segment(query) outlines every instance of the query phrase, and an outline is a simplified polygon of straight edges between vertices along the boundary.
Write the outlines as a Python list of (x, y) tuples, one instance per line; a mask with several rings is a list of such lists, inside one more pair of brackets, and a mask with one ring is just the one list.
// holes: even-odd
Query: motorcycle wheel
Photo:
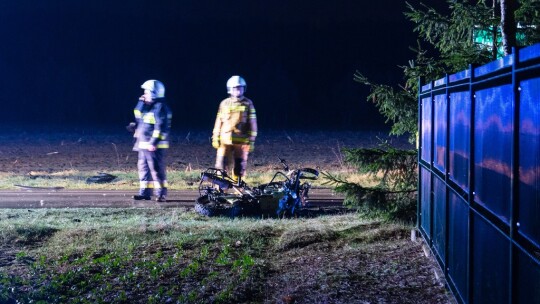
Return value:
[(241, 209), (240, 205), (236, 202), (232, 204), (224, 204), (210, 200), (207, 195), (199, 197), (196, 201), (195, 206), (195, 211), (200, 214), (209, 217), (222, 216), (234, 218), (240, 214)]

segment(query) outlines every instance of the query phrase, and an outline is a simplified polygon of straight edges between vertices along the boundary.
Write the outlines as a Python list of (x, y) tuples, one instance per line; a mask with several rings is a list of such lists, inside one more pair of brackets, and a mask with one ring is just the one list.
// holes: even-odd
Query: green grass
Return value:
[[(20, 185), (36, 187), (63, 187), (67, 189), (73, 189), (82, 190), (87, 189), (110, 190), (127, 190), (138, 189), (139, 185), (138, 177), (136, 171), (111, 171), (107, 173), (117, 176), (117, 178), (111, 182), (98, 184), (94, 183), (85, 183), (89, 177), (94, 176), (97, 172), (90, 172), (74, 170), (67, 170), (52, 173), (42, 172), (33, 172), (25, 175), (7, 172), (0, 172), (0, 190), (16, 189), (16, 185)], [(170, 190), (180, 190), (197, 189), (200, 179), (201, 171), (191, 171), (169, 170), (167, 176)], [(261, 170), (248, 173), (245, 178), (246, 184), (254, 186), (269, 182), (277, 171), (265, 171)], [(315, 186), (322, 186), (326, 181), (322, 176), (311, 183)], [(338, 175), (344, 172), (335, 170), (334, 174)]]
[[(2, 209), (0, 215), (0, 301), (17, 300), (22, 303), (38, 302), (57, 303), (244, 303), (283, 302), (283, 297), (289, 296), (302, 302), (317, 303), (331, 300), (337, 303), (350, 301), (393, 302), (402, 300), (400, 288), (409, 286), (410, 299), (418, 303), (445, 302), (446, 295), (443, 287), (433, 287), (433, 262), (426, 258), (421, 259), (421, 245), (407, 240), (411, 227), (364, 218), (358, 214), (351, 214), (300, 219), (206, 218), (182, 208), (165, 209)], [(382, 293), (376, 282), (386, 287)]]

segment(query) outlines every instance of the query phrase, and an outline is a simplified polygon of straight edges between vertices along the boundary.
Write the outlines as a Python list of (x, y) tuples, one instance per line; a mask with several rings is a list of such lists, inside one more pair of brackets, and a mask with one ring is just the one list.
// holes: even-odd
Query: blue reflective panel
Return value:
[(431, 215), (431, 201), (430, 197), (431, 189), (431, 176), (430, 172), (422, 167), (421, 167), (421, 184), (420, 195), (421, 195), (420, 199), (421, 207), (420, 205), (421, 215), (420, 217), (421, 221), (420, 225), (422, 229), (426, 234), (428, 239), (431, 239), (431, 229), (430, 225)]
[(477, 68), (475, 68), (475, 73), (473, 74), (477, 77), (486, 75), (492, 73), (496, 72), (496, 71), (506, 67), (511, 67), (514, 62), (514, 56), (512, 55), (508, 55), (499, 59), (486, 64)]
[(433, 196), (434, 194), (433, 203), (433, 245), (436, 252), (439, 256), (442, 261), (446, 260), (445, 259), (445, 238), (446, 228), (445, 230), (446, 222), (446, 198), (445, 194), (446, 192), (446, 188), (444, 182), (438, 178), (434, 176), (433, 183)]
[(445, 77), (434, 81), (434, 87), (436, 87), (441, 86), (446, 84), (446, 77)]
[(430, 97), (422, 99), (422, 113), (421, 128), (422, 126), (421, 135), (421, 159), (427, 162), (431, 162), (431, 136), (432, 132), (431, 129), (431, 125), (432, 105)]
[(449, 203), (449, 223), (448, 266), (448, 274), (456, 289), (462, 302), (466, 302), (467, 296), (467, 259), (468, 237), (468, 206), (464, 200), (450, 190)]
[(512, 159), (513, 131), (513, 118), (514, 108), (511, 85), (504, 86), (487, 89), (476, 92), (475, 113), (475, 128), (474, 137), (475, 145), (474, 149), (475, 153), (474, 167), (475, 173), (475, 189), (476, 195), (475, 200), (508, 224), (511, 199)]
[(470, 78), (470, 70), (468, 69), (451, 75), (449, 75), (449, 81), (450, 83)]
[(434, 103), (434, 166), (442, 172), (445, 172), (445, 158), (446, 150), (447, 116), (447, 100), (446, 95), (436, 95)]
[(466, 92), (459, 92), (450, 94), (450, 110), (449, 127), (450, 131), (449, 140), (449, 167), (450, 179), (452, 180), (464, 190), (468, 192), (468, 175), (470, 156), (470, 125), (471, 107), (470, 92)]
[(519, 58), (520, 62), (522, 62), (526, 61), (540, 57), (540, 44), (535, 44), (535, 45), (524, 48), (520, 50), (519, 51)]
[(531, 257), (527, 255), (519, 249), (518, 250), (517, 260), (518, 258), (517, 267), (517, 279), (515, 283), (517, 303), (540, 303), (540, 267), (539, 262), (535, 262)]
[(536, 243), (540, 248), (540, 106), (539, 102), (540, 90), (540, 79), (524, 81), (520, 84), (521, 90), (520, 128), (519, 139), (520, 148), (519, 159), (520, 166), (519, 171), (519, 188), (520, 198), (518, 222), (520, 223), (519, 231), (522, 235)]
[(509, 241), (498, 231), (477, 215), (474, 216), (472, 250), (472, 276), (473, 284), (472, 289), (473, 303), (488, 303), (492, 304), (501, 303), (508, 303), (509, 293), (508, 287), (509, 281)]

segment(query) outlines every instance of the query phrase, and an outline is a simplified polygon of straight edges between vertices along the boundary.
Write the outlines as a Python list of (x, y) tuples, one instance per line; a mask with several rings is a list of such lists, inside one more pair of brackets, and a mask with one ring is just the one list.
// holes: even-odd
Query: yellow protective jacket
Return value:
[(213, 131), (213, 139), (214, 141), (218, 140), (221, 144), (227, 145), (234, 144), (249, 144), (255, 141), (257, 134), (257, 122), (255, 109), (251, 100), (243, 96), (240, 98), (230, 97), (225, 99), (220, 103)]

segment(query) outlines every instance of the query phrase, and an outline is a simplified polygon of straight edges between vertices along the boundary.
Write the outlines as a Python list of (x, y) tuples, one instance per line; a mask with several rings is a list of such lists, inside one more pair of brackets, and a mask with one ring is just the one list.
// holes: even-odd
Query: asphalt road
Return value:
[[(57, 190), (45, 189), (22, 189), (18, 190), (0, 190), (0, 208), (112, 208), (148, 208), (157, 207), (161, 208), (182, 207), (190, 208), (194, 206), (194, 202), (199, 195), (198, 191), (194, 190), (178, 191), (169, 191), (167, 202), (162, 203), (158, 203), (154, 201), (134, 201), (131, 197), (138, 191), (120, 190), (69, 190), (61, 189)], [(314, 206), (340, 206), (343, 200), (342, 196), (336, 195), (329, 189), (322, 188), (320, 189), (311, 189), (309, 202)]]

